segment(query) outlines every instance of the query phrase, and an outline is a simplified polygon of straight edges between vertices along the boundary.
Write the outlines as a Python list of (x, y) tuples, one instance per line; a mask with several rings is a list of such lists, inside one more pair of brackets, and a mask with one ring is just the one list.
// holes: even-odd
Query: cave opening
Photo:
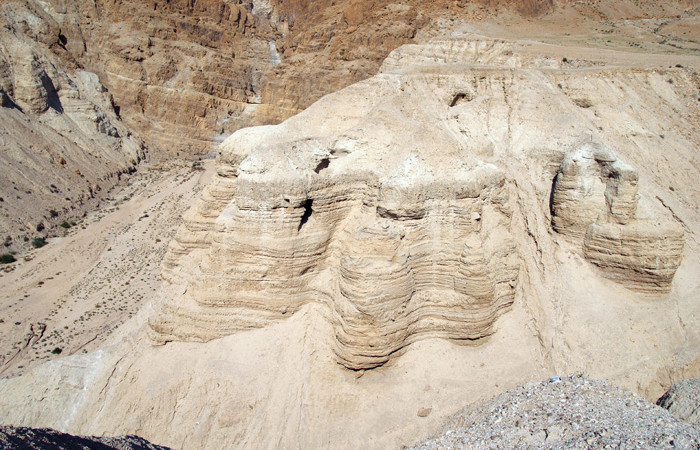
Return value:
[(329, 167), (330, 162), (330, 158), (325, 158), (323, 159), (322, 159), (314, 170), (317, 174), (321, 172), (323, 170)]
[(450, 107), (453, 107), (461, 103), (470, 102), (473, 98), (470, 94), (466, 93), (458, 93), (456, 94), (455, 94), (452, 100), (449, 104)]
[(308, 221), (311, 216), (313, 211), (312, 207), (313, 201), (312, 199), (307, 199), (304, 203), (303, 208), (304, 206), (304, 212), (302, 216), (298, 227), (299, 232), (302, 228)]

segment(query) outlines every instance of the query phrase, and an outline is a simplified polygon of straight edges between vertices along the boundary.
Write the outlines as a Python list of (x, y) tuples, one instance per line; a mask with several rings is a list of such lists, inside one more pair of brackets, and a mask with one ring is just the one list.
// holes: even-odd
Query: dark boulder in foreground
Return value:
[(684, 380), (673, 385), (657, 402), (658, 405), (666, 409), (682, 421), (698, 426), (700, 425), (700, 378)]
[(123, 450), (166, 450), (169, 448), (155, 445), (142, 438), (133, 435), (114, 437), (100, 437), (76, 436), (45, 428), (35, 428), (0, 426), (0, 448), (5, 449), (68, 449), (72, 450), (79, 449), (102, 450), (114, 449)]

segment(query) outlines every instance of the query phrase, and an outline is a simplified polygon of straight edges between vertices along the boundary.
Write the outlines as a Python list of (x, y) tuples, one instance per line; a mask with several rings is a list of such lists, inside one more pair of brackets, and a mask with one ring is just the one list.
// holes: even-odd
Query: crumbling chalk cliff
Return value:
[[(384, 64), (382, 74), (325, 98), (283, 125), (242, 130), (227, 140), (219, 150), (217, 176), (196, 207), (188, 215), (164, 263), (163, 277), (182, 294), (168, 290), (150, 325), (155, 342), (186, 340), (206, 341), (284, 319), (310, 301), (328, 305), (339, 363), (354, 370), (376, 367), (417, 339), (439, 337), (474, 343), (493, 332), (494, 320), (511, 305), (523, 275), (541, 270), (519, 248), (527, 244), (528, 216), (558, 233), (532, 237), (536, 242), (570, 239), (579, 253), (605, 276), (633, 290), (666, 293), (671, 290), (673, 277), (683, 258), (684, 228), (659, 199), (640, 193), (638, 171), (620, 160), (608, 146), (632, 147), (626, 135), (601, 132), (592, 120), (581, 120), (581, 107), (567, 95), (567, 89), (606, 69), (606, 79), (632, 90), (639, 75), (655, 83), (656, 71), (594, 68), (572, 71), (560, 62), (516, 53), (512, 44), (497, 40), (455, 40), (399, 48)], [(523, 186), (539, 191), (533, 210), (525, 206)]]

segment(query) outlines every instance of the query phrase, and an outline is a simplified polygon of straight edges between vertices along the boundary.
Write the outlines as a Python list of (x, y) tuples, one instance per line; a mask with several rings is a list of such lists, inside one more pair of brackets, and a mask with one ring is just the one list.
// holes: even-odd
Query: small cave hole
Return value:
[(323, 158), (319, 163), (314, 170), (317, 174), (328, 167), (330, 163), (330, 159), (328, 158)]
[(554, 210), (554, 199), (556, 187), (557, 187), (558, 177), (559, 174), (557, 173), (552, 180), (550, 193), (549, 200), (550, 220), (553, 220), (555, 211)]
[(313, 211), (312, 208), (313, 200), (311, 199), (307, 199), (304, 204), (303, 206), (304, 208), (304, 212), (302, 216), (298, 227), (298, 231), (300, 231), (304, 225), (305, 224), (306, 224), (311, 216)]
[(449, 105), (451, 107), (453, 107), (459, 104), (469, 102), (474, 98), (469, 94), (467, 93), (457, 93), (453, 98)]

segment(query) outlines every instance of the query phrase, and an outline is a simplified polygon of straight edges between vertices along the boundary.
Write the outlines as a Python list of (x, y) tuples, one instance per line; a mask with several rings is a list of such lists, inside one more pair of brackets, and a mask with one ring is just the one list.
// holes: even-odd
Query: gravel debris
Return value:
[(529, 383), (504, 393), (485, 404), (466, 408), (452, 417), (442, 429), (431, 439), (415, 447), (415, 449), (487, 448), (613, 448), (619, 449), (662, 448), (700, 449), (700, 428), (680, 421), (666, 410), (634, 394), (601, 381), (590, 380), (579, 376), (559, 377), (554, 376), (546, 381)]

